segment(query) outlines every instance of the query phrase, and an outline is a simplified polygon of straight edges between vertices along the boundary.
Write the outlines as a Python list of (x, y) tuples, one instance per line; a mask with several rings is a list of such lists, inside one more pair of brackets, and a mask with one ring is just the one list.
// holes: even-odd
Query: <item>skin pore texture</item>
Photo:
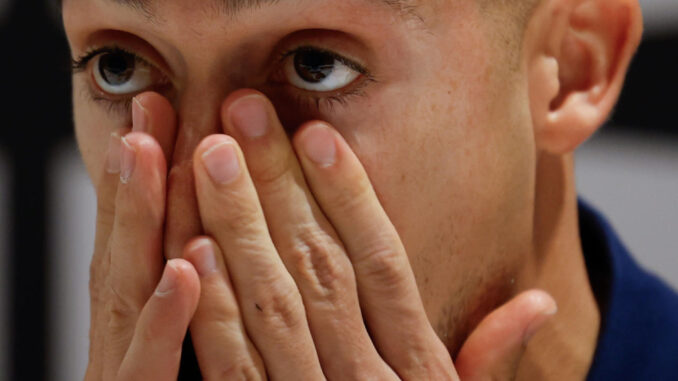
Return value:
[[(116, 45), (144, 57), (166, 75), (170, 82), (154, 90), (165, 96), (176, 110), (178, 124), (169, 167), (164, 247), (167, 258), (179, 257), (186, 242), (202, 232), (194, 187), (191, 155), (204, 137), (221, 132), (219, 113), (221, 102), (236, 89), (254, 88), (269, 96), (290, 136), (302, 121), (326, 120), (343, 136), (364, 167), (382, 205), (405, 246), (428, 317), (439, 337), (454, 356), (480, 319), (521, 291), (539, 287), (554, 296), (559, 312), (531, 341), (518, 368), (517, 379), (583, 379), (591, 364), (601, 319), (588, 279), (579, 237), (572, 151), (605, 121), (617, 98), (627, 66), (641, 34), (640, 12), (634, 0), (543, 0), (539, 2), (503, 1), (430, 0), (399, 11), (373, 0), (286, 0), (223, 14), (212, 1), (167, 0), (148, 3), (145, 8), (126, 7), (113, 0), (65, 0), (63, 6), (64, 23), (74, 58), (102, 46)], [(311, 93), (273, 82), (280, 52), (301, 44), (318, 46), (350, 58), (364, 66), (375, 79), (354, 92), (317, 101)], [(130, 101), (112, 104), (92, 96), (91, 76), (85, 73), (74, 74), (74, 111), (77, 139), (88, 170), (98, 191), (110, 133), (131, 126)]]

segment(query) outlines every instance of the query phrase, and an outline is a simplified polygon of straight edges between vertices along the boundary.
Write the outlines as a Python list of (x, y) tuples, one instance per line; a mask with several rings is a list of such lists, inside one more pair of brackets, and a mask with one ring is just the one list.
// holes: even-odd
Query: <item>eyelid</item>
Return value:
[(85, 71), (89, 63), (96, 57), (102, 54), (109, 53), (109, 54), (120, 53), (128, 54), (134, 57), (135, 61), (144, 65), (153, 67), (162, 72), (158, 67), (137, 53), (116, 45), (112, 45), (110, 46), (105, 46), (97, 48), (91, 48), (86, 53), (79, 57), (72, 60), (71, 67), (74, 74)]
[[(306, 104), (314, 104), (318, 111), (322, 105), (332, 108), (333, 103), (346, 104), (346, 98), (365, 95), (363, 90), (369, 83), (378, 82), (368, 69), (354, 60), (332, 50), (319, 47), (314, 44), (307, 43), (278, 53), (278, 60), (269, 60), (273, 65), (273, 71), (278, 73), (278, 66), (294, 54), (307, 51), (320, 52), (328, 55), (362, 75), (363, 79), (358, 81), (354, 81), (353, 85), (340, 90), (324, 93), (298, 90), (296, 94), (290, 94), (296, 101), (299, 106)], [(86, 71), (92, 60), (99, 55), (107, 53), (123, 53), (132, 55), (137, 63), (154, 68), (159, 72), (165, 80), (163, 84), (171, 86), (176, 85), (170, 75), (153, 61), (135, 52), (136, 49), (129, 49), (114, 43), (90, 49), (85, 53), (72, 61), (73, 74)], [(91, 87), (92, 84), (90, 80), (90, 97), (96, 101), (103, 101), (110, 111), (117, 110), (123, 113), (128, 113), (132, 97), (118, 97), (104, 92), (95, 85), (95, 89)]]
[(110, 93), (99, 86), (94, 78), (92, 63), (100, 56), (106, 54), (126, 54), (132, 56), (137, 65), (149, 68), (157, 74), (155, 74), (157, 81), (153, 81), (153, 86), (144, 89), (139, 92), (151, 90), (166, 94), (171, 94), (172, 82), (165, 73), (154, 64), (142, 56), (129, 49), (114, 44), (90, 49), (80, 57), (72, 60), (73, 75), (82, 72), (89, 74), (86, 83), (86, 92), (90, 100), (94, 101), (104, 106), (111, 114), (118, 114), (128, 117), (131, 111), (132, 98), (139, 93), (119, 94)]
[(329, 55), (338, 61), (361, 74), (366, 76), (370, 76), (369, 71), (365, 67), (358, 63), (346, 57), (331, 50), (326, 49), (309, 45), (301, 45), (301, 46), (283, 51), (280, 55), (279, 64), (283, 63), (286, 59), (293, 55), (298, 53), (309, 52), (316, 52)]

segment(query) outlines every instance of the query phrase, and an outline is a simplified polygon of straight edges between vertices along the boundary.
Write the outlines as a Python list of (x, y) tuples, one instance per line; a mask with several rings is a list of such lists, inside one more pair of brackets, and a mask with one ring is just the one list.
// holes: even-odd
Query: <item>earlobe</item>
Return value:
[(638, 0), (546, 0), (535, 12), (526, 32), (526, 44), (530, 44), (526, 50), (531, 109), (538, 149), (555, 154), (564, 154), (572, 151), (595, 132), (598, 127), (603, 124), (611, 112), (621, 91), (628, 66), (639, 43), (642, 32), (642, 21)]

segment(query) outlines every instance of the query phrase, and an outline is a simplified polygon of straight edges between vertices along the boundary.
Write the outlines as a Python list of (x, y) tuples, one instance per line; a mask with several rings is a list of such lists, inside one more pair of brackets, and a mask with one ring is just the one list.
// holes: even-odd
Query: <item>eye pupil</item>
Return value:
[(102, 77), (109, 85), (122, 85), (129, 81), (133, 77), (135, 66), (135, 60), (133, 56), (129, 54), (117, 53), (109, 53), (101, 56), (99, 64), (99, 70)]
[(304, 81), (315, 83), (321, 82), (332, 73), (335, 67), (335, 58), (329, 54), (317, 51), (301, 51), (294, 55), (294, 66), (297, 73)]

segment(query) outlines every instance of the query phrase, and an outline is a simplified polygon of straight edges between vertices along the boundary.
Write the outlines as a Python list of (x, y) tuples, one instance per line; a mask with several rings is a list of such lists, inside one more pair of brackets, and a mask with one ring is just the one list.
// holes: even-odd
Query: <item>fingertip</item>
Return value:
[(267, 97), (262, 93), (258, 91), (253, 89), (239, 89), (229, 94), (223, 102), (221, 106), (220, 114), (225, 132), (231, 124), (231, 106), (241, 99), (252, 96), (257, 96), (262, 98), (266, 100), (266, 102), (270, 103)]
[(99, 211), (114, 217), (115, 203), (120, 175), (120, 158), (122, 151), (122, 137), (131, 131), (127, 128), (121, 128), (112, 132), (109, 137), (107, 150), (103, 165), (103, 170), (94, 176), (92, 180), (95, 185), (98, 202), (98, 207)]
[[(136, 95), (133, 100), (138, 103), (144, 110), (148, 112), (148, 116), (153, 119), (152, 122), (158, 123), (172, 123), (177, 119), (173, 107), (167, 98), (156, 92), (149, 91)], [(153, 123), (150, 126), (153, 127)]]
[(237, 146), (237, 142), (231, 137), (227, 135), (221, 134), (212, 134), (202, 139), (202, 141), (198, 145), (194, 153), (194, 163), (201, 163), (203, 158), (207, 153), (211, 149), (216, 146), (223, 144), (233, 144)]
[(295, 147), (300, 147), (302, 142), (305, 138), (307, 134), (309, 129), (322, 128), (329, 128), (330, 130), (334, 130), (334, 128), (326, 122), (321, 120), (312, 120), (301, 124), (295, 133), (292, 138)]
[(180, 258), (175, 258), (177, 259), (172, 259), (167, 262), (167, 267), (173, 271), (177, 273), (177, 277), (180, 279), (184, 279), (189, 282), (197, 281), (198, 277), (197, 273), (193, 265), (188, 261), (184, 259)]
[(534, 336), (558, 311), (557, 303), (551, 295), (542, 290), (530, 290), (526, 296), (526, 297), (531, 305), (534, 315), (526, 327), (523, 336), (523, 343), (527, 344)]
[(189, 261), (195, 268), (202, 279), (218, 271), (216, 253), (216, 243), (208, 237), (197, 237), (190, 241), (186, 246), (184, 250), (183, 258)]
[(123, 139), (135, 147), (141, 147), (139, 148), (148, 147), (155, 147), (160, 148), (158, 143), (153, 136), (143, 132), (132, 131), (122, 136), (122, 140)]
[(200, 193), (203, 185), (208, 183), (208, 187), (218, 187), (231, 184), (241, 178), (245, 169), (243, 153), (238, 144), (232, 136), (222, 135), (210, 135), (202, 141), (195, 153), (194, 160), (194, 171), (198, 193)]
[(327, 123), (315, 121), (304, 125), (294, 137), (294, 145), (298, 153), (301, 153), (313, 163), (320, 168), (328, 168), (337, 163), (339, 148), (337, 142), (337, 133)]
[(164, 269), (162, 278), (155, 292), (145, 305), (138, 319), (134, 332), (134, 336), (119, 371), (118, 379), (176, 379), (183, 339), (196, 309), (199, 297), (200, 287), (195, 271), (190, 263), (181, 259), (169, 260)]
[(528, 301), (534, 310), (541, 314), (549, 316), (556, 314), (558, 309), (557, 304), (555, 300), (550, 294), (543, 290), (535, 289), (526, 292), (526, 297)]
[(138, 160), (143, 163), (148, 163), (164, 172), (166, 172), (167, 164), (163, 150), (158, 141), (152, 136), (146, 133), (140, 132), (130, 132), (122, 137), (122, 143), (135, 151)]
[(179, 296), (184, 296), (188, 297), (189, 304), (194, 305), (189, 309), (194, 310), (200, 295), (200, 281), (196, 270), (191, 263), (183, 259), (178, 258), (176, 259), (172, 259), (167, 262), (161, 281), (156, 291), (156, 295), (163, 296), (169, 293), (161, 289), (165, 277), (169, 277), (174, 282), (173, 287), (169, 292), (179, 294)]
[(167, 98), (155, 92), (145, 92), (134, 97), (133, 102), (133, 115), (134, 131), (144, 132), (154, 137), (158, 142), (168, 163), (171, 159), (171, 155), (174, 145), (176, 133), (176, 121), (177, 117), (173, 107)]

